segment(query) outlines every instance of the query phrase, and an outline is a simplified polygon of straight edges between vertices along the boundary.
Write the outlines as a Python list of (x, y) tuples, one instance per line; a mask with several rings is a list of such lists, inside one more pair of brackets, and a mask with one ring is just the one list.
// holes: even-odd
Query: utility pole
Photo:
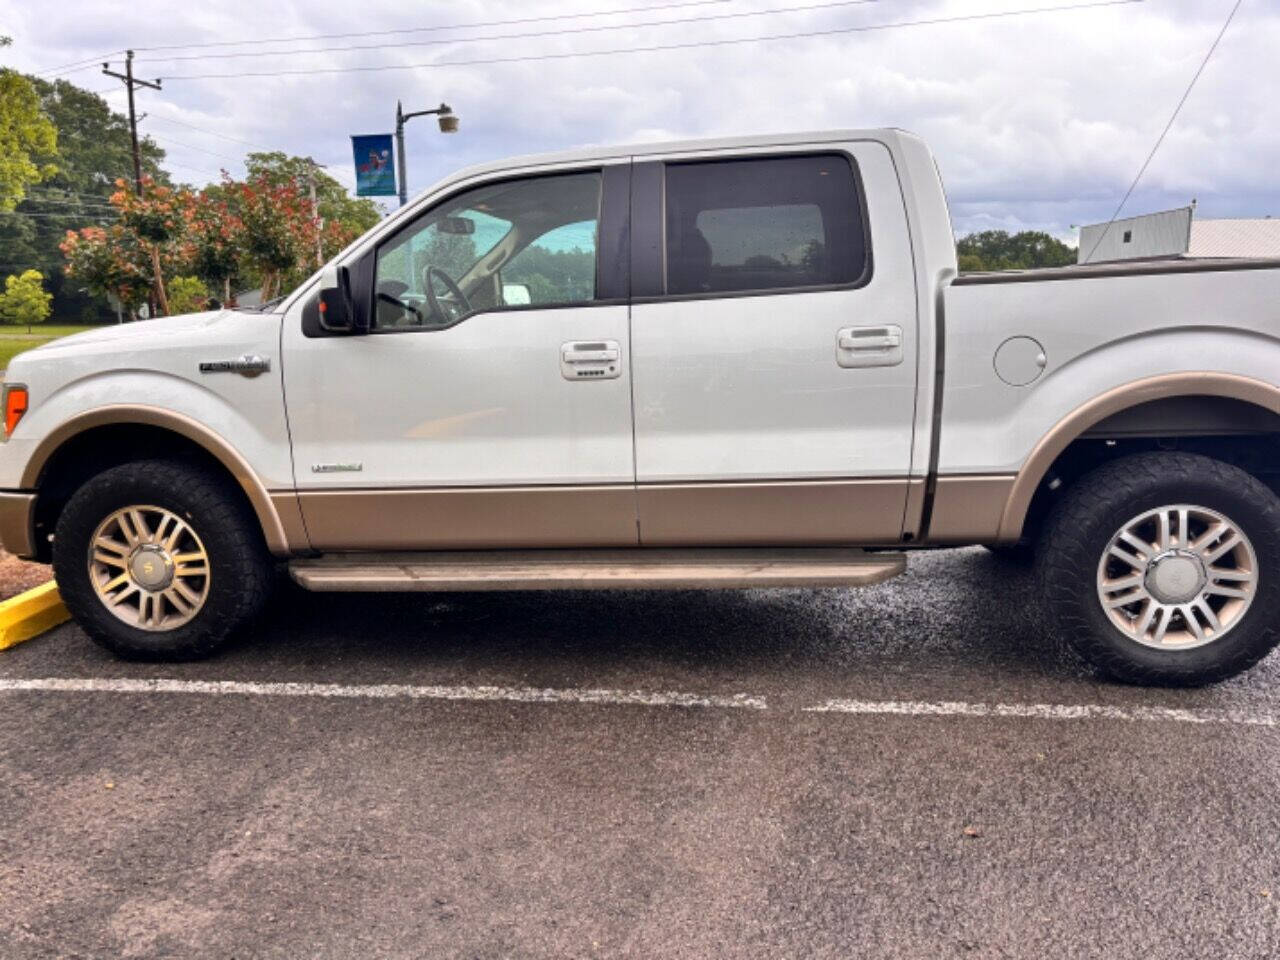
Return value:
[(140, 196), (142, 192), (141, 178), (142, 174), (140, 149), (137, 128), (138, 118), (135, 112), (135, 101), (134, 92), (137, 87), (144, 87), (156, 90), (161, 90), (161, 80), (157, 79), (153, 82), (133, 78), (134, 51), (126, 50), (125, 73), (110, 71), (108, 63), (103, 63), (103, 73), (124, 82), (127, 88), (128, 106), (134, 174), (135, 192)]
[[(135, 191), (140, 198), (143, 193), (141, 159), (137, 128), (138, 120), (136, 113), (134, 92), (137, 87), (144, 87), (156, 90), (161, 90), (161, 81), (158, 77), (154, 82), (136, 79), (133, 75), (134, 51), (126, 50), (125, 74), (111, 71), (108, 63), (103, 63), (103, 73), (126, 83), (127, 92)], [(157, 301), (161, 310), (166, 316), (169, 312), (168, 302), (164, 289), (158, 248), (152, 243), (151, 250), (154, 275), (153, 291), (155, 298), (150, 305), (149, 316), (156, 316), (155, 306)]]
[(407, 113), (403, 112), (401, 102), (397, 100), (395, 136), (396, 140), (398, 191), (399, 204), (402, 208), (407, 202), (408, 195), (405, 164), (405, 152), (404, 129), (405, 122), (415, 117), (427, 115), (437, 115), (440, 133), (456, 133), (460, 122), (449, 106), (442, 102), (438, 108)]

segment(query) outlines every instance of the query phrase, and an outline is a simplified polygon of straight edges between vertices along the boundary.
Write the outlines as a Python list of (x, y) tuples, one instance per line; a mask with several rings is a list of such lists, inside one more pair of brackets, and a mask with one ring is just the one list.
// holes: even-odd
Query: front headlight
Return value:
[(28, 408), (28, 390), (25, 384), (5, 383), (3, 389), (4, 428), (3, 439), (7, 441), (11, 435)]

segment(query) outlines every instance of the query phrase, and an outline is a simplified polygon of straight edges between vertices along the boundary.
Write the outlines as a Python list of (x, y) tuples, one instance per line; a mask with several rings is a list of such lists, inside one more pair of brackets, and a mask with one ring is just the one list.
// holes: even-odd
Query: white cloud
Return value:
[[(342, 171), (350, 162), (347, 135), (390, 130), (397, 97), (410, 109), (448, 101), (463, 119), (460, 135), (442, 138), (428, 118), (409, 125), (410, 185), (415, 190), (464, 163), (581, 144), (753, 132), (889, 125), (915, 130), (933, 145), (949, 191), (957, 230), (1039, 227), (1069, 238), (1070, 226), (1108, 217), (1150, 148), (1225, 17), (1232, 0), (1151, 2), (1080, 11), (687, 50), (516, 63), (263, 79), (178, 80), (184, 74), (507, 57), (787, 33), (974, 14), (1044, 5), (1043, 0), (882, 0), (864, 5), (654, 28), (275, 58), (269, 56), (167, 63), (139, 50), (139, 74), (167, 76), (164, 92), (141, 94), (142, 110), (257, 144), (312, 156)], [(367, 30), (536, 16), (594, 9), (584, 0), (496, 0), (422, 4), (372, 0), (361, 4), (233, 2), (182, 6), (150, 0), (107, 11), (101, 3), (73, 0), (36, 9), (26, 0), (0, 0), (0, 20), (16, 41), (5, 53), (19, 68), (44, 68), (122, 47)], [(1279, 215), (1280, 104), (1272, 59), (1280, 43), (1280, 8), (1246, 3), (1125, 212), (1131, 213), (1180, 205), (1197, 196), (1202, 216)], [(198, 181), (233, 163), (190, 147), (238, 157), (245, 146), (157, 122), (147, 127), (183, 168), (174, 172)], [(469, 31), (486, 35), (625, 21), (667, 19), (811, 4), (819, 0), (727, 0), (723, 4), (596, 19)], [(111, 83), (91, 68), (69, 77), (94, 91)], [(290, 45), (209, 49), (220, 54)], [(613, 0), (610, 9), (640, 4), (641, 0)]]

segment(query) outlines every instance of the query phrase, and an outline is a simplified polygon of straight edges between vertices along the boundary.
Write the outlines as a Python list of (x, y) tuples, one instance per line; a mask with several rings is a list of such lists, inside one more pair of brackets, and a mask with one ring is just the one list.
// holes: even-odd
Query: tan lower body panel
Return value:
[(32, 516), (36, 495), (30, 493), (6, 492), (0, 494), (0, 542), (7, 551), (23, 558), (29, 558), (35, 554), (35, 546), (33, 542)]
[(309, 548), (309, 541), (297, 494), (292, 491), (271, 491), (269, 497), (279, 519), (285, 538), (286, 553), (306, 553)]
[(900, 540), (910, 481), (905, 478), (640, 485), (637, 494), (641, 536), (644, 546), (835, 544), (894, 544)]
[(632, 550), (417, 553), (407, 554), (336, 556), (290, 562), (290, 572), (295, 581), (307, 589), (322, 591), (451, 591), (651, 589), (710, 589), (744, 587), (842, 587), (874, 584), (900, 574), (906, 567), (902, 554), (870, 554), (851, 548), (727, 550)]
[(569, 487), (451, 488), (408, 490), (300, 491), (297, 496), (312, 548), (319, 550), (387, 550), (637, 546), (638, 540), (635, 517), (635, 492), (631, 484)]
[(999, 476), (941, 476), (937, 478), (932, 510), (926, 537), (928, 543), (951, 544), (993, 543), (998, 540), (1002, 513), (1015, 481), (1014, 475)]

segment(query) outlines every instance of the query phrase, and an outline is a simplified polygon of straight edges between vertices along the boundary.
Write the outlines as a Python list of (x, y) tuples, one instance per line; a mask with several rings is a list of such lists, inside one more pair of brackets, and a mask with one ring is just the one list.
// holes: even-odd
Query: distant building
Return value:
[(1280, 218), (1198, 220), (1194, 218), (1195, 205), (1119, 220), (1108, 225), (1104, 223), (1081, 227), (1078, 263), (1093, 263), (1135, 259), (1244, 257), (1249, 258), (1280, 258)]

